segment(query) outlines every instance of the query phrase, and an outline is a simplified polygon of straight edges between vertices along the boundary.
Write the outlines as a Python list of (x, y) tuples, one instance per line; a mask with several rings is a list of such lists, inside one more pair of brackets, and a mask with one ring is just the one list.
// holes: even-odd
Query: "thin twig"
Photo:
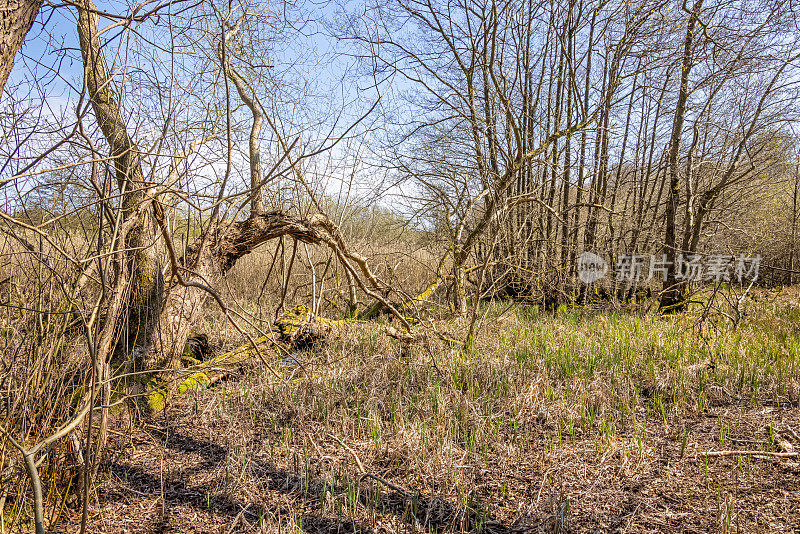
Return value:
[(724, 450), (722, 451), (714, 451), (700, 452), (699, 455), (705, 457), (722, 457), (740, 455), (750, 455), (758, 457), (781, 458), (792, 458), (800, 456), (800, 452), (774, 452), (751, 450)]
[(347, 445), (340, 439), (334, 435), (329, 433), (329, 436), (336, 441), (352, 455), (358, 467), (359, 471), (363, 474), (367, 474), (366, 470), (363, 465), (355, 451)]

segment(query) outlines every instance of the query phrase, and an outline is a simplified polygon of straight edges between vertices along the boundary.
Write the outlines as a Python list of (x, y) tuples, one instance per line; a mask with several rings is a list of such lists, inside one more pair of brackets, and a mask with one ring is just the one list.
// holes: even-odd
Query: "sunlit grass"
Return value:
[[(380, 484), (362, 496), (354, 454), (368, 470), (391, 474), (393, 481), (412, 491), (445, 495), (473, 520), (506, 505), (502, 485), (488, 491), (476, 492), (476, 468), (491, 461), (512, 464), (542, 453), (557, 454), (581, 444), (600, 456), (611, 452), (632, 461), (652, 453), (653, 432), (673, 441), (682, 458), (693, 445), (686, 421), (720, 405), (797, 405), (800, 387), (798, 306), (794, 300), (762, 298), (751, 304), (744, 319), (733, 329), (719, 318), (702, 320), (699, 312), (671, 318), (643, 312), (575, 309), (546, 312), (527, 306), (492, 305), (471, 348), (448, 344), (430, 332), (406, 350), (384, 333), (384, 324), (359, 324), (336, 331), (325, 347), (300, 356), (303, 365), (279, 367), (280, 381), (265, 371), (225, 385), (216, 416), (240, 424), (243, 416), (269, 426), (262, 447), (274, 462), (306, 477), (306, 490), (337, 515), (356, 516), (362, 499), (380, 502)], [(434, 321), (436, 330), (454, 338), (468, 329), (467, 319), (443, 318)], [(736, 421), (720, 420), (714, 440), (719, 448), (729, 447)], [(319, 457), (326, 443), (350, 461), (331, 467)], [(327, 500), (311, 478), (336, 489)], [(342, 453), (338, 442), (350, 444), (352, 451)], [(758, 446), (768, 450), (774, 445), (765, 438)]]

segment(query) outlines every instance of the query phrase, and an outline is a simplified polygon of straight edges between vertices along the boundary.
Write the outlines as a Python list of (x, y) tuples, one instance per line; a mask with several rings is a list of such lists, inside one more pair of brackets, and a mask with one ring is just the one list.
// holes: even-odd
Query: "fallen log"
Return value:
[[(185, 347), (183, 359), (193, 364), (184, 369), (184, 373), (189, 373), (188, 377), (181, 381), (177, 389), (178, 394), (183, 394), (189, 391), (208, 387), (228, 375), (231, 371), (230, 367), (255, 358), (260, 354), (275, 354), (276, 350), (290, 351), (301, 351), (310, 349), (325, 342), (332, 329), (375, 318), (386, 308), (383, 302), (377, 301), (357, 316), (339, 320), (334, 320), (313, 315), (307, 306), (301, 305), (283, 312), (274, 322), (269, 335), (257, 338), (252, 342), (213, 358), (206, 359), (202, 357), (203, 351), (207, 350), (208, 342), (204, 334), (190, 337)], [(440, 260), (435, 280), (421, 294), (395, 305), (398, 310), (409, 314), (406, 318), (411, 323), (415, 324), (420, 321), (410, 314), (416, 305), (427, 302), (438, 288), (450, 275), (444, 273), (444, 265), (451, 251), (449, 250)], [(391, 327), (386, 331), (389, 336), (406, 343), (417, 338), (412, 333), (399, 331)], [(158, 399), (157, 405), (163, 406), (163, 399)]]
[[(356, 316), (340, 320), (334, 320), (313, 315), (307, 306), (301, 305), (283, 312), (274, 322), (268, 335), (259, 337), (247, 344), (212, 358), (205, 358), (208, 351), (208, 337), (204, 334), (188, 337), (181, 360), (189, 364), (180, 374), (186, 377), (179, 384), (176, 391), (180, 394), (210, 386), (229, 375), (232, 367), (266, 354), (271, 354), (277, 359), (276, 351), (301, 351), (310, 349), (325, 342), (332, 329), (376, 318), (382, 311), (388, 311), (386, 300), (379, 300)], [(452, 275), (445, 273), (445, 262), (453, 250), (448, 249), (438, 264), (435, 280), (419, 294), (403, 302), (391, 304), (404, 315), (409, 323), (416, 324), (420, 321), (413, 315), (416, 306), (429, 300), (442, 283), (449, 279)], [(153, 413), (163, 409), (167, 392), (164, 387), (156, 383), (148, 384), (148, 403)], [(389, 336), (406, 342), (415, 338), (413, 334), (390, 328), (387, 332)]]
[(312, 316), (308, 307), (302, 305), (283, 312), (273, 324), (269, 334), (255, 339), (251, 342), (219, 355), (203, 361), (195, 357), (186, 357), (187, 353), (194, 353), (198, 344), (202, 346), (202, 341), (196, 341), (201, 336), (192, 336), (184, 351), (184, 361), (190, 361), (191, 365), (185, 368), (182, 373), (186, 378), (180, 382), (176, 390), (179, 395), (189, 391), (209, 387), (229, 374), (234, 366), (238, 367), (245, 362), (255, 359), (260, 354), (273, 356), (275, 360), (279, 359), (280, 352), (304, 351), (319, 345), (325, 342), (332, 328), (355, 322), (351, 319), (345, 320), (333, 320)]

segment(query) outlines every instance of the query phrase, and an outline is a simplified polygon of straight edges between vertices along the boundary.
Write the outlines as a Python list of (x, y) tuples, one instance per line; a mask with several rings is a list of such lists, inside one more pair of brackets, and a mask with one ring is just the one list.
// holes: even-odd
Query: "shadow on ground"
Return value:
[[(332, 486), (328, 481), (295, 473), (253, 458), (248, 471), (259, 480), (265, 489), (283, 495), (286, 505), (272, 506), (235, 499), (218, 490), (212, 481), (193, 483), (194, 476), (213, 471), (224, 463), (229, 455), (226, 448), (209, 441), (200, 441), (170, 424), (161, 422), (150, 435), (163, 443), (167, 449), (182, 455), (200, 455), (201, 461), (190, 466), (157, 471), (114, 460), (108, 466), (111, 475), (120, 482), (119, 487), (107, 491), (100, 497), (104, 504), (131, 498), (131, 493), (160, 499), (159, 514), (148, 513), (149, 525), (139, 524), (143, 531), (158, 532), (175, 532), (175, 526), (170, 523), (170, 509), (185, 507), (221, 515), (240, 524), (238, 528), (244, 530), (265, 518), (277, 518), (284, 524), (292, 522), (310, 534), (347, 533), (374, 533), (373, 527), (326, 515), (322, 509), (326, 500), (345, 495), (349, 488), (345, 485)], [(372, 478), (362, 477), (358, 482), (358, 506), (371, 509), (378, 514), (397, 518), (410, 529), (430, 532), (459, 531), (476, 531), (499, 534), (538, 530), (537, 526), (505, 524), (495, 520), (490, 512), (461, 511), (441, 498), (409, 493), (389, 488)], [(234, 531), (238, 527), (226, 520), (228, 530)]]

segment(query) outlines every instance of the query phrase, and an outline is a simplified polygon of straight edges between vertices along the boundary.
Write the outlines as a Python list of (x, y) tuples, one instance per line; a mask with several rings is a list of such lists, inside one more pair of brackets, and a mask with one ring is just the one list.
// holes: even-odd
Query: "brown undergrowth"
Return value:
[[(258, 366), (207, 389), (175, 398), (164, 413), (131, 431), (117, 427), (98, 482), (98, 505), (91, 507), (90, 523), (92, 532), (709, 532), (791, 532), (800, 522), (798, 484), (800, 480), (800, 411), (800, 345), (797, 292), (790, 289), (781, 294), (759, 293), (738, 329), (698, 325), (696, 316), (666, 319), (644, 313), (573, 311), (542, 313), (534, 308), (499, 306), (488, 308), (487, 323), (469, 349), (455, 348), (432, 335), (404, 350), (375, 323), (343, 328), (323, 347), (276, 364), (277, 376)], [(455, 338), (467, 328), (460, 318), (427, 324)], [(79, 518), (60, 523), (59, 531), (75, 531)]]

